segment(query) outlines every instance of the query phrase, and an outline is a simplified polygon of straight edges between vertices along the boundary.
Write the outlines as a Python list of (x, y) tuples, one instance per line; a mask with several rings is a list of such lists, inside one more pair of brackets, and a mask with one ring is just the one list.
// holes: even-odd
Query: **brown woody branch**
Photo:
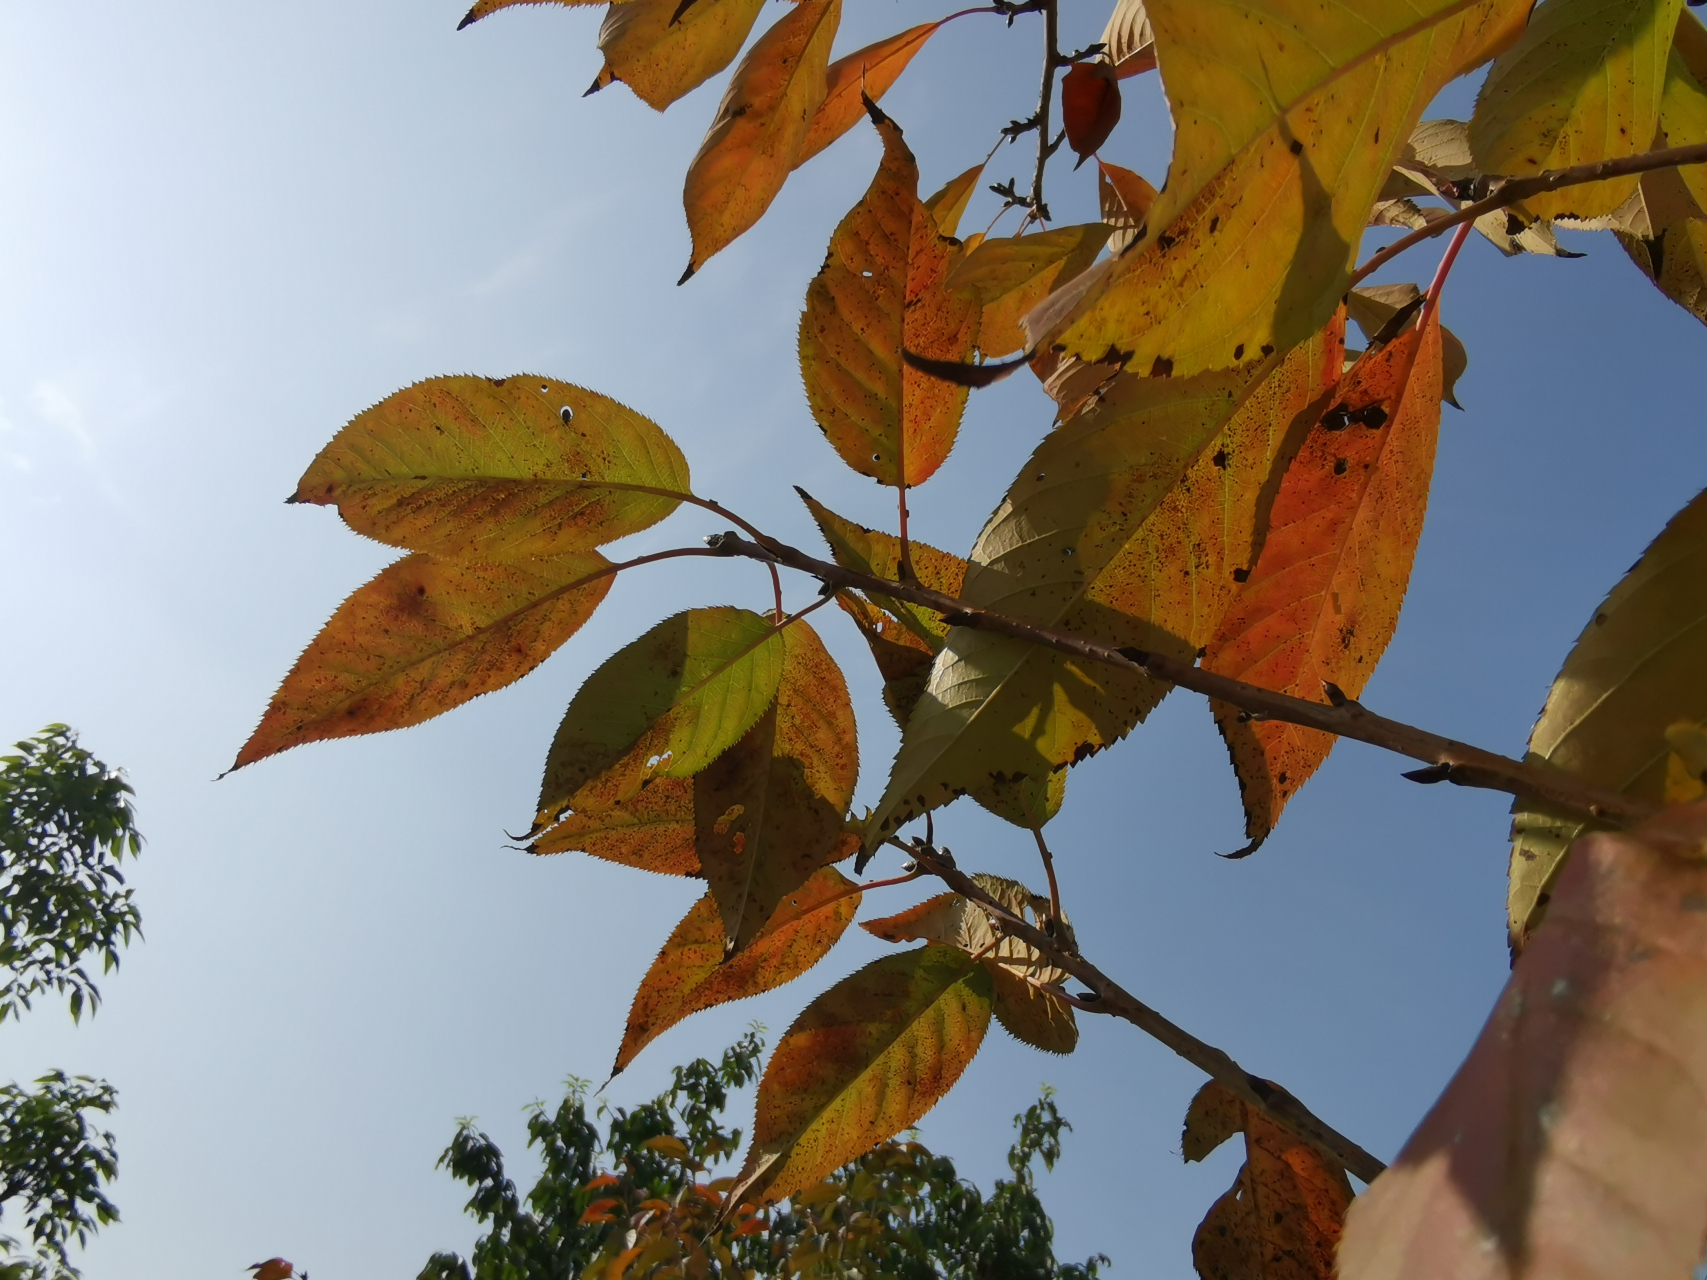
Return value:
[(1079, 1008), (1121, 1017), (1156, 1039), (1231, 1091), (1249, 1106), (1256, 1107), (1319, 1148), (1362, 1181), (1369, 1184), (1385, 1170), (1384, 1163), (1321, 1120), (1288, 1091), (1243, 1069), (1230, 1055), (1192, 1035), (1132, 995), (1070, 946), (1012, 913), (958, 869), (947, 854), (919, 840), (903, 846), (922, 869), (942, 879), (950, 889), (979, 904), (999, 925), (999, 932), (1028, 944), (1089, 988), (1090, 998), (1080, 995), (1072, 1001)]
[(1580, 165), (1508, 181), (1492, 194), (1401, 238), (1375, 254), (1351, 275), (1350, 284), (1354, 286), (1406, 250), (1457, 226), (1544, 192), (1634, 174), (1686, 165), (1707, 163), (1707, 143), (1651, 151), (1614, 160)]
[(1256, 717), (1282, 721), (1361, 741), (1425, 763), (1428, 767), (1404, 775), (1422, 783), (1448, 782), (1537, 798), (1608, 825), (1633, 826), (1657, 811), (1653, 805), (1585, 782), (1548, 765), (1523, 763), (1374, 713), (1330, 685), (1325, 691), (1331, 702), (1312, 702), (1224, 676), (1167, 655), (1117, 648), (1076, 635), (1030, 624), (912, 583), (900, 583), (849, 570), (766, 536), (762, 545), (731, 532), (707, 538), (708, 545), (719, 553), (770, 562), (808, 574), (828, 586), (883, 594), (933, 610), (951, 624), (993, 632), (1076, 657), (1149, 675), (1232, 705)]

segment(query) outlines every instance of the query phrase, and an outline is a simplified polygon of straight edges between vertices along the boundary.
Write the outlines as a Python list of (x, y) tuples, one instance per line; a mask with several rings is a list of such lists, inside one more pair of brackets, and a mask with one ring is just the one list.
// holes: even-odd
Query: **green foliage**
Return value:
[[(101, 1185), (117, 1176), (117, 1160), (112, 1133), (92, 1129), (85, 1112), (109, 1114), (116, 1108), (116, 1091), (108, 1083), (55, 1071), (37, 1080), (33, 1091), (12, 1082), (0, 1087), (0, 1212), (19, 1205), (30, 1241), (37, 1258), (0, 1257), (0, 1280), (44, 1280), (48, 1277), (77, 1277), (80, 1273), (68, 1261), (67, 1250), (73, 1237), (81, 1246), (96, 1229), (118, 1219), (118, 1210), (104, 1193)], [(0, 1235), (0, 1249), (13, 1256), (20, 1246), (17, 1240)]]

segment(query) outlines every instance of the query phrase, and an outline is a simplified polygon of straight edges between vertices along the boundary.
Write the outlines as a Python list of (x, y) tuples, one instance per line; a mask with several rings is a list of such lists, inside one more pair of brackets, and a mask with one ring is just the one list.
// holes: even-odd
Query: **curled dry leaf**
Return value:
[(1561, 874), (1545, 924), (1522, 955), (1469, 1055), (1393, 1164), (1353, 1205), (1338, 1256), (1341, 1280), (1512, 1280), (1559, 1276), (1596, 1280), (1691, 1275), (1699, 1264), (1707, 1228), (1707, 967), (1707, 804), (1672, 808), (1628, 834), (1595, 834), (1578, 843)]
[[(1658, 803), (1664, 796), (1669, 749), (1664, 733), (1675, 721), (1707, 719), (1707, 592), (1707, 494), (1705, 490), (1676, 515), (1596, 610), (1568, 654), (1530, 738), (1528, 759), (1549, 762), (1583, 780)], [(1586, 828), (1576, 817), (1533, 801), (1514, 803), (1511, 865), (1508, 892), (1510, 940), (1515, 953), (1525, 946), (1544, 916), (1567, 849)]]
[(1147, 15), (1143, 0), (1118, 0), (1101, 37), (1105, 56), (1113, 65), (1119, 77), (1124, 79), (1155, 68), (1157, 64), (1153, 29)]
[[(1361, 693), (1395, 630), (1426, 508), (1438, 432), (1442, 373), (1437, 308), (1420, 333), (1414, 326), (1354, 365), (1284, 474), (1275, 497), (1261, 554), (1208, 646), (1203, 666), (1212, 671), (1313, 701), (1328, 702), (1328, 684), (1354, 699)], [(1211, 702), (1238, 776), (1252, 851), (1270, 833), (1287, 801), (1325, 759), (1336, 739), (1327, 733), (1277, 721), (1251, 721), (1229, 704)]]
[(981, 1045), (991, 1016), (992, 986), (988, 972), (961, 950), (929, 945), (877, 960), (843, 980), (813, 1002), (780, 1039), (760, 1082), (751, 1149), (725, 1203), (732, 1208), (741, 1202), (774, 1203), (815, 1185), (828, 1173), (920, 1119), (952, 1087)]
[(1068, 68), (1061, 85), (1063, 123), (1068, 144), (1080, 158), (1079, 164), (1100, 149), (1119, 122), (1122, 105), (1115, 67), (1107, 61), (1078, 62)]
[(841, 17), (841, 0), (802, 0), (757, 40), (735, 71), (711, 127), (689, 167), (684, 190), (684, 204), (693, 247), (683, 282), (715, 254), (755, 224), (772, 202), (796, 163), (813, 117), (826, 97), (828, 56)]
[(681, 0), (619, 0), (609, 6), (597, 42), (606, 62), (587, 93), (591, 94), (618, 80), (624, 83), (645, 103), (660, 112), (727, 67), (740, 51), (762, 8), (763, 0), (698, 0), (684, 9)]
[[(1468, 133), (1472, 152), (1483, 173), (1514, 177), (1623, 157), (1647, 150), (1656, 132), (1672, 38), (1684, 0), (1635, 0), (1611, 5), (1600, 0), (1547, 0), (1538, 6), (1522, 35), (1493, 65), (1479, 93)], [(1612, 212), (1633, 193), (1638, 179), (1634, 175), (1535, 195), (1525, 202), (1537, 217), (1594, 217)]]
[[(863, 100), (879, 101), (942, 23), (936, 22), (919, 25), (841, 57), (828, 66), (826, 96), (814, 115), (793, 167), (800, 167), (867, 117)], [(952, 227), (943, 234), (954, 235)]]
[(645, 529), (670, 514), (690, 490), (687, 462), (672, 440), (652, 421), (601, 394), (535, 375), (505, 377), (446, 376), (416, 383), (358, 415), (317, 455), (289, 501), (336, 506), (350, 528), (390, 545), (483, 561), (545, 557), (586, 550)]
[(944, 285), (957, 242), (943, 235), (936, 220), (916, 195), (919, 170), (898, 126), (873, 105), (868, 111), (884, 142), (883, 159), (868, 191), (835, 230), (823, 268), (809, 286), (799, 332), (801, 370), (814, 419), (849, 467), (884, 484), (913, 486), (930, 479), (952, 448), (966, 401), (967, 389), (940, 381), (902, 362), (903, 350), (955, 363), (970, 357), (977, 332), (978, 305)]
[(833, 867), (823, 867), (782, 902), (750, 945), (731, 957), (715, 899), (708, 893), (683, 917), (637, 990), (612, 1075), (623, 1071), (647, 1044), (692, 1013), (780, 987), (809, 970), (832, 949), (856, 914), (862, 898), (853, 883)]
[(401, 728), (424, 721), (523, 677), (583, 626), (611, 587), (610, 562), (594, 550), (539, 559), (480, 564), (415, 553), (392, 565), (349, 597), (300, 657), (272, 699), (258, 727), (237, 756), (233, 769), (306, 742)]
[(1203, 1086), (1190, 1104), (1182, 1136), (1182, 1153), (1187, 1161), (1200, 1161), (1236, 1133), (1244, 1136), (1246, 1158), (1231, 1188), (1217, 1201), (1194, 1234), (1193, 1261), (1203, 1280), (1330, 1280), (1335, 1275), (1334, 1256), (1352, 1194), (1346, 1174), (1314, 1147), (1212, 1081)]

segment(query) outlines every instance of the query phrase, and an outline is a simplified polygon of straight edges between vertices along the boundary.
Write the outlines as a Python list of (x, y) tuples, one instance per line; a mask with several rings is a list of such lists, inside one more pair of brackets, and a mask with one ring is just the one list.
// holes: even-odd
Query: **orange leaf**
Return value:
[(1121, 113), (1121, 96), (1114, 67), (1105, 62), (1079, 62), (1069, 67), (1062, 81), (1062, 111), (1067, 140), (1082, 162), (1101, 147), (1118, 123)]
[(944, 283), (956, 242), (942, 235), (935, 219), (917, 197), (918, 168), (898, 126), (874, 106), (871, 116), (884, 141), (884, 157), (867, 193), (835, 230), (823, 268), (808, 288), (799, 341), (802, 373), (814, 417), (842, 458), (855, 470), (888, 485), (917, 485), (931, 477), (952, 448), (968, 390), (934, 379), (902, 363), (902, 349), (940, 360), (963, 361), (971, 356), (979, 311), (974, 301), (949, 291)]
[(780, 987), (810, 969), (833, 947), (859, 910), (860, 894), (847, 892), (854, 884), (833, 867), (823, 867), (779, 906), (752, 943), (731, 957), (715, 902), (708, 893), (688, 912), (659, 953), (636, 994), (612, 1074), (621, 1073), (646, 1045), (692, 1013)]
[(685, 7), (681, 0), (622, 0), (609, 6), (599, 32), (598, 46), (606, 61), (587, 94), (595, 92), (618, 80), (626, 84), (644, 102), (660, 112), (729, 65), (741, 49), (763, 6), (763, 0), (697, 0)]
[(827, 73), (827, 92), (823, 102), (814, 115), (794, 167), (800, 167), (851, 129), (865, 114), (862, 97), (878, 102), (940, 25), (940, 21), (916, 26), (856, 51), (830, 64)]
[(608, 1222), (613, 1220), (613, 1215), (608, 1211), (622, 1203), (621, 1199), (611, 1198), (603, 1198), (591, 1202), (583, 1212), (578, 1221), (583, 1224)]
[(519, 5), (533, 5), (551, 3), (566, 6), (571, 6), (596, 3), (598, 0), (477, 0), (456, 27), (458, 31), (498, 10)]
[(1352, 1193), (1344, 1171), (1332, 1165), (1316, 1148), (1227, 1092), (1218, 1082), (1210, 1081), (1192, 1101), (1181, 1143), (1186, 1160), (1199, 1160), (1238, 1131), (1245, 1135), (1246, 1159), (1232, 1187), (1215, 1203), (1193, 1237), (1193, 1259), (1198, 1274), (1206, 1280), (1330, 1280), (1334, 1275), (1334, 1255)]
[(291, 669), (232, 768), (307, 742), (399, 728), (423, 722), (477, 696), (504, 687), (531, 671), (582, 626), (607, 593), (615, 575), (601, 572), (611, 563), (596, 551), (484, 565), (416, 553), (395, 563), (349, 596)]
[(1692, 1275), (1707, 1229), (1707, 1011), (1707, 803), (1668, 810), (1630, 833), (1592, 835), (1577, 843), (1556, 885), (1546, 918), (1522, 955), (1468, 1057), (1393, 1164), (1355, 1203), (1339, 1255), (1343, 1280), (1552, 1277), (1599, 1280)]
[(703, 875), (695, 845), (694, 818), (694, 778), (653, 778), (637, 795), (611, 804), (566, 815), (527, 846), (530, 852), (543, 856), (573, 850), (657, 874), (691, 876)]
[(1102, 219), (1113, 229), (1108, 244), (1111, 253), (1117, 255), (1136, 239), (1137, 232), (1144, 224), (1157, 192), (1141, 175), (1127, 169), (1099, 161), (1099, 203)]
[(795, 7), (759, 38), (737, 67), (707, 135), (688, 169), (683, 202), (694, 247), (683, 283), (710, 258), (757, 222), (780, 190), (799, 155), (811, 120), (826, 96), (828, 55), (841, 16), (841, 0), (799, 0)]
[[(1329, 683), (1353, 699), (1361, 693), (1396, 626), (1425, 512), (1437, 438), (1442, 380), (1440, 329), (1435, 308), (1423, 334), (1413, 328), (1361, 359), (1346, 376), (1332, 405), (1313, 427), (1279, 485), (1260, 557), (1207, 649), (1206, 669), (1310, 700), (1327, 702)], [(1212, 708), (1239, 777), (1252, 851), (1270, 833), (1284, 805), (1327, 756), (1335, 740), (1331, 734), (1273, 721), (1242, 722), (1236, 708), (1216, 702)]]

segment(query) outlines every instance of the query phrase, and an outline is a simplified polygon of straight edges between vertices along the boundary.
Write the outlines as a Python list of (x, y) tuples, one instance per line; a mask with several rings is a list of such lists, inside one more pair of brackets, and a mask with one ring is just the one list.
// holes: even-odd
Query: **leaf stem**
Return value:
[(899, 525), (898, 544), (898, 573), (902, 581), (916, 581), (917, 577), (910, 558), (909, 526), (909, 512), (906, 495), (905, 483), (898, 485), (898, 519)]
[(1633, 826), (1658, 811), (1650, 803), (1587, 783), (1550, 765), (1520, 762), (1371, 712), (1354, 699), (1333, 703), (1308, 701), (1205, 670), (1188, 661), (1129, 648), (1121, 649), (1076, 635), (1030, 624), (914, 584), (893, 582), (822, 561), (767, 536), (762, 546), (729, 533), (706, 540), (717, 553), (774, 562), (812, 576), (828, 586), (872, 591), (929, 608), (951, 623), (1005, 635), (1051, 650), (1151, 676), (1262, 716), (1362, 741), (1426, 763), (1431, 767), (1404, 775), (1415, 782), (1432, 783), (1444, 781), (1542, 799), (1612, 826)]
[(1003, 933), (1024, 941), (1088, 987), (1092, 998), (1075, 997), (1076, 1007), (1123, 1018), (1155, 1038), (1241, 1098), (1311, 1142), (1366, 1184), (1384, 1172), (1384, 1163), (1321, 1120), (1288, 1091), (1247, 1071), (1225, 1052), (1202, 1041), (1132, 995), (1075, 950), (1011, 912), (955, 866), (954, 861), (920, 840), (906, 845), (919, 867), (941, 879), (949, 888), (972, 901), (1000, 921)]
[(1052, 854), (1043, 837), (1041, 825), (1032, 829), (1044, 867), (1049, 888), (1052, 918), (1059, 923), (1064, 919)]
[(1440, 263), (1427, 292), (1419, 319), (1419, 328), (1426, 324), (1429, 312), (1437, 306), (1445, 283), (1460, 252), (1472, 228), (1472, 224), (1467, 222), (1460, 225)]
[(1707, 163), (1707, 142), (1658, 150), (1613, 160), (1580, 165), (1508, 181), (1495, 193), (1403, 237), (1379, 251), (1352, 274), (1348, 287), (1356, 285), (1404, 251), (1457, 226), (1472, 223), (1483, 215), (1519, 202), (1535, 194), (1617, 177), (1686, 165)]

